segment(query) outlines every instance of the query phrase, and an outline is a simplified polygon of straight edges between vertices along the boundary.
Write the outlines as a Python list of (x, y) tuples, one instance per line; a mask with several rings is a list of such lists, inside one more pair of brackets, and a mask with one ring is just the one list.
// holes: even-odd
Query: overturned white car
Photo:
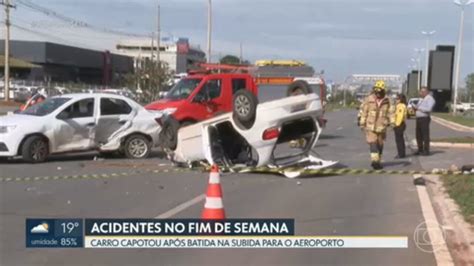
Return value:
[(213, 118), (185, 127), (179, 128), (179, 123), (170, 116), (164, 118), (160, 140), (170, 160), (178, 164), (191, 165), (195, 162), (206, 161), (210, 164), (216, 163), (230, 168), (238, 166), (260, 166), (279, 167), (300, 166), (305, 169), (318, 169), (328, 167), (338, 163), (334, 161), (326, 161), (316, 157), (313, 150), (322, 130), (323, 122), (323, 111), (319, 97), (314, 93), (306, 82), (298, 81), (291, 84), (288, 89), (288, 97), (281, 99), (259, 104), (256, 97), (250, 91), (242, 89), (236, 92), (233, 99), (233, 112), (222, 114)]
[(48, 98), (42, 102), (32, 106), (21, 112), (0, 117), (0, 157), (10, 157), (21, 156), (26, 162), (43, 162), (49, 154), (98, 149), (101, 152), (121, 152), (129, 158), (144, 158), (148, 156), (153, 146), (158, 146), (158, 135), (161, 128), (157, 120), (161, 117), (161, 113), (153, 113), (146, 110), (137, 103), (126, 97), (117, 95), (93, 93), (83, 93), (79, 94), (68, 94)]

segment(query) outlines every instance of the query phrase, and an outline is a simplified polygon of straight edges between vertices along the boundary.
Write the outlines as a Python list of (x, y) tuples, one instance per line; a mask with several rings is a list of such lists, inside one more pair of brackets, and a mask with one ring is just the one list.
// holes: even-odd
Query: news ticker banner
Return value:
[(36, 219), (26, 219), (26, 248), (33, 248), (408, 248), (408, 240), (406, 236), (295, 236), (294, 219), (237, 219), (215, 220), (183, 219)]

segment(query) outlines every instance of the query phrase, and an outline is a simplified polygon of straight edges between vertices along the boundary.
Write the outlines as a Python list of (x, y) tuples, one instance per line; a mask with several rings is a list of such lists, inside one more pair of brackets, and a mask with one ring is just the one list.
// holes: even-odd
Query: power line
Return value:
[(36, 35), (40, 37), (47, 37), (53, 39), (54, 39), (63, 43), (70, 44), (70, 45), (86, 47), (87, 48), (96, 50), (98, 49), (97, 47), (93, 47), (89, 45), (72, 41), (53, 35), (52, 34), (34, 30), (32, 30), (20, 25), (11, 23), (13, 24), (10, 25), (14, 28), (30, 33)]
[(138, 34), (125, 32), (106, 28), (93, 25), (88, 23), (84, 21), (79, 20), (63, 15), (53, 10), (39, 5), (32, 2), (28, 0), (17, 0), (18, 4), (19, 4), (32, 10), (43, 14), (49, 17), (55, 18), (74, 26), (82, 28), (87, 28), (96, 31), (104, 33), (122, 36), (135, 37), (150, 37), (143, 34)]

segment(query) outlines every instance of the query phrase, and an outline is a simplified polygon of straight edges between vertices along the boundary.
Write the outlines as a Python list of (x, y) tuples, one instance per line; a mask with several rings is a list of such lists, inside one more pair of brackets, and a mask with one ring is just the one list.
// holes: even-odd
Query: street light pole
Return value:
[(456, 66), (455, 77), (454, 86), (453, 107), (453, 114), (455, 115), (457, 112), (456, 108), (458, 95), (459, 78), (460, 74), (461, 62), (462, 46), (463, 38), (464, 16), (464, 11), (467, 6), (473, 3), (472, 0), (455, 0), (454, 3), (459, 6), (460, 6), (461, 10), (460, 23), (459, 36), (457, 48), (457, 55)]
[(212, 4), (211, 0), (208, 0), (208, 20), (207, 39), (207, 59), (208, 63), (211, 63), (211, 41), (212, 23)]
[(430, 31), (422, 31), (421, 33), (426, 36), (426, 45), (425, 64), (425, 72), (424, 85), (427, 86), (428, 86), (428, 82), (429, 60), (430, 40), (431, 36), (435, 34), (437, 32), (434, 30)]
[(412, 61), (417, 63), (418, 79), (417, 85), (418, 91), (420, 90), (421, 86), (421, 53), (425, 50), (423, 49), (415, 48), (414, 50), (417, 54), (416, 60), (412, 58)]

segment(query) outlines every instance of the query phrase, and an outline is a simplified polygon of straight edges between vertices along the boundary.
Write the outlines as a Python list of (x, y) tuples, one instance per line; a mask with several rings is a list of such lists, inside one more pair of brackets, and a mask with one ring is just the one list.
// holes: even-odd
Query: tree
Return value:
[(472, 73), (468, 75), (465, 80), (466, 84), (466, 90), (469, 98), (469, 102), (472, 103), (472, 97), (474, 93), (474, 73)]
[(133, 73), (126, 75), (125, 80), (126, 86), (137, 92), (141, 91), (141, 95), (140, 100), (146, 102), (150, 102), (158, 99), (159, 93), (164, 88), (166, 87), (173, 74), (171, 70), (169, 69), (168, 64), (164, 62), (160, 62), (160, 66), (157, 62), (146, 59), (141, 62), (140, 66), (137, 67)]
[(223, 64), (229, 64), (236, 65), (240, 64), (240, 60), (239, 57), (232, 55), (226, 55), (220, 59), (220, 63)]

